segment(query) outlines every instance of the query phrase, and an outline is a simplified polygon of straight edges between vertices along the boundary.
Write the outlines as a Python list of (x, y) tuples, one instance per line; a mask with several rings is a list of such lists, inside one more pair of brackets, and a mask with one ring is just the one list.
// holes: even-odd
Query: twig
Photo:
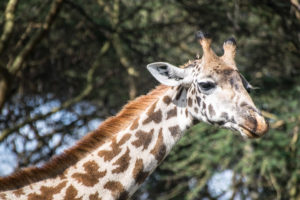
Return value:
[(299, 4), (298, 0), (290, 0), (291, 4), (295, 11), (296, 18), (299, 20), (300, 20), (300, 2)]
[(299, 0), (290, 0), (290, 1), (292, 5), (297, 11), (298, 12), (300, 12), (300, 5), (298, 1)]
[(274, 188), (276, 192), (276, 199), (279, 199), (277, 200), (281, 199), (281, 190), (279, 185), (274, 175), (270, 172), (269, 173), (270, 181)]
[(14, 74), (21, 69), (23, 63), (26, 57), (34, 48), (43, 37), (49, 30), (49, 29), (57, 15), (61, 7), (63, 0), (54, 0), (52, 4), (49, 12), (47, 16), (46, 17), (45, 21), (41, 27), (33, 36), (28, 42), (18, 55), (16, 57), (12, 64), (9, 68), (9, 71), (13, 74)]
[(0, 55), (1, 55), (7, 44), (13, 29), (14, 25), (14, 20), (15, 16), (14, 14), (16, 7), (18, 3), (18, 0), (10, 0), (7, 5), (6, 8), (4, 15), (5, 15), (5, 24), (3, 30), (3, 32), (0, 38)]
[(68, 0), (64, 0), (65, 4), (69, 6), (76, 11), (85, 18), (87, 22), (91, 24), (95, 29), (101, 31), (99, 32), (106, 36), (110, 34), (113, 31), (110, 26), (103, 24), (99, 24), (93, 20), (93, 18), (88, 15), (83, 8), (72, 1)]
[[(115, 50), (121, 64), (126, 70), (128, 74), (129, 91), (129, 95), (130, 99), (134, 99), (136, 97), (137, 91), (135, 82), (134, 78), (138, 75), (137, 71), (131, 65), (123, 50), (123, 48), (121, 44), (121, 39), (119, 35), (120, 31), (118, 26), (120, 21), (120, 1), (118, 0), (114, 0), (112, 8), (112, 12), (109, 12), (110, 18), (112, 25), (113, 29), (117, 30), (116, 31), (113, 35), (111, 39), (111, 42)], [(102, 5), (100, 0), (99, 6), (100, 5)]]

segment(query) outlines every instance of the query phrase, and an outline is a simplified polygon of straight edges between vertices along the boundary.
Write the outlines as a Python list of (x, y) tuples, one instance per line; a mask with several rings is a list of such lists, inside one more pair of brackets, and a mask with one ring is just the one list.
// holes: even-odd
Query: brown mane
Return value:
[(123, 108), (116, 116), (111, 117), (106, 120), (95, 130), (91, 132), (84, 137), (74, 146), (66, 150), (62, 154), (52, 158), (49, 162), (45, 163), (42, 167), (29, 167), (15, 173), (11, 175), (6, 177), (0, 178), (0, 191), (16, 189), (20, 188), (29, 184), (43, 180), (49, 178), (53, 178), (59, 175), (62, 175), (65, 170), (70, 166), (75, 164), (77, 162), (87, 154), (104, 143), (113, 136), (117, 133), (129, 126), (131, 122), (145, 110), (149, 106), (153, 103), (169, 88), (168, 86), (160, 85), (146, 95), (141, 96), (130, 102), (126, 105)]

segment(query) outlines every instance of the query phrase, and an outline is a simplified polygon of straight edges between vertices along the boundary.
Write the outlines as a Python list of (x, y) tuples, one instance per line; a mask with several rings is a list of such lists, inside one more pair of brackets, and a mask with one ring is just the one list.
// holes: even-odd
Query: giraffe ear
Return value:
[(172, 86), (177, 86), (182, 84), (187, 85), (189, 85), (192, 81), (189, 75), (189, 70), (187, 69), (182, 69), (165, 62), (156, 62), (147, 65), (147, 68), (154, 77), (161, 83), (165, 85)]

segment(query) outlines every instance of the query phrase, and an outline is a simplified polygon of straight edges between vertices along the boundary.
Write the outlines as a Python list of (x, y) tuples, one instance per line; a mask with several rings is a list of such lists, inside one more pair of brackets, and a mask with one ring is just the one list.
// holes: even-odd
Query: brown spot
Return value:
[(198, 113), (198, 108), (196, 106), (194, 109), (195, 113)]
[(66, 179), (66, 176), (65, 176), (67, 173), (68, 169), (66, 169), (63, 173), (58, 176), (61, 180)]
[(198, 106), (199, 106), (200, 108), (201, 98), (197, 96), (196, 98)]
[(240, 105), (240, 107), (248, 107), (249, 105), (245, 102), (243, 101)]
[(129, 196), (127, 191), (125, 190), (123, 185), (118, 181), (109, 181), (104, 185), (104, 189), (107, 189), (111, 191), (113, 196), (115, 197), (113, 198), (120, 200), (124, 200), (128, 198), (128, 196)]
[(127, 151), (116, 161), (112, 164), (114, 165), (118, 165), (118, 167), (113, 170), (112, 169), (112, 173), (119, 173), (123, 172), (128, 168), (130, 159), (131, 159), (129, 154), (130, 152), (129, 148), (127, 146)]
[(134, 130), (138, 128), (139, 122), (139, 117), (137, 117), (132, 124), (130, 128), (130, 130)]
[(2, 193), (1, 195), (0, 193), (0, 198), (4, 200), (8, 199), (6, 198), (6, 194)]
[(65, 194), (64, 200), (72, 200), (70, 199), (75, 200), (80, 200), (83, 198), (79, 197), (81, 198), (76, 198), (76, 197), (78, 193), (76, 189), (71, 185), (67, 188), (66, 192), (66, 196)]
[(229, 119), (229, 117), (227, 113), (223, 112), (221, 114), (221, 118), (224, 118), (225, 121), (228, 121)]
[(193, 103), (191, 98), (189, 96), (188, 101), (188, 106), (191, 107), (192, 107)]
[(88, 161), (83, 165), (85, 172), (86, 173), (76, 173), (71, 176), (78, 181), (86, 186), (91, 187), (98, 183), (100, 178), (104, 177), (106, 174), (106, 170), (104, 171), (98, 172), (99, 168), (98, 164), (94, 161)]
[(123, 145), (124, 143), (130, 139), (131, 135), (131, 134), (128, 133), (126, 134), (122, 137), (118, 143), (119, 146)]
[(171, 103), (172, 99), (168, 96), (164, 96), (163, 98), (163, 102), (167, 105), (169, 105)]
[(47, 200), (52, 200), (54, 195), (60, 192), (66, 185), (67, 181), (63, 181), (65, 182), (62, 182), (56, 186), (55, 187), (51, 187), (41, 186), (40, 191), (41, 194), (33, 193), (29, 194), (28, 196), (28, 200), (42, 200), (40, 199)]
[(206, 105), (204, 101), (202, 104), (203, 111), (204, 110), (206, 109)]
[(176, 137), (180, 134), (181, 130), (180, 132), (180, 128), (177, 124), (176, 126), (170, 127), (169, 126), (169, 131), (172, 133), (170, 134), (174, 137)]
[(103, 200), (101, 199), (103, 198), (99, 197), (99, 193), (97, 192), (94, 194), (89, 195), (89, 200)]
[(143, 171), (144, 169), (143, 160), (141, 159), (137, 159), (135, 165), (134, 169), (133, 170), (133, 178), (134, 178), (136, 183), (139, 184), (143, 183), (145, 179), (146, 179), (149, 174), (149, 172), (145, 172)]
[(167, 112), (167, 120), (173, 117), (177, 116), (177, 108), (175, 105), (175, 107)]
[(119, 142), (116, 142), (116, 136), (112, 141), (112, 142), (111, 146), (112, 150), (102, 150), (98, 153), (98, 157), (99, 156), (104, 158), (104, 161), (109, 161), (111, 160), (121, 152), (121, 150), (120, 146), (124, 144), (126, 141), (130, 139), (131, 135), (131, 134), (128, 133), (123, 136)]
[(180, 99), (183, 89), (183, 87), (178, 87), (177, 89), (178, 93), (176, 95), (175, 99), (178, 100)]
[(229, 81), (232, 87), (236, 87), (237, 83), (236, 85), (236, 79), (232, 78), (231, 77)]
[(194, 94), (195, 94), (195, 88), (193, 88), (191, 93)]
[(150, 132), (146, 132), (141, 130), (137, 131), (135, 135), (138, 139), (136, 139), (136, 140), (131, 143), (138, 148), (138, 147), (143, 146), (143, 150), (147, 149), (152, 139), (153, 135), (154, 129), (150, 129), (152, 130)]
[(14, 195), (18, 197), (20, 197), (20, 196), (25, 194), (22, 188), (19, 189), (14, 191), (13, 190)]
[(153, 154), (158, 162), (161, 162), (164, 157), (166, 153), (166, 146), (163, 141), (163, 138), (162, 127), (159, 132), (158, 138), (154, 148), (152, 149), (150, 153)]
[(185, 114), (187, 118), (188, 116), (188, 109), (185, 109)]
[(239, 88), (238, 84), (236, 84), (234, 85), (236, 90), (239, 90)]
[(210, 104), (208, 108), (210, 116), (214, 116), (216, 114), (214, 109), (213, 108), (211, 104)]
[(162, 113), (160, 109), (158, 111), (154, 112), (156, 105), (157, 102), (155, 103), (151, 106), (147, 112), (148, 118), (147, 118), (143, 121), (143, 125), (144, 125), (153, 121), (156, 123), (157, 123), (161, 122), (162, 118)]

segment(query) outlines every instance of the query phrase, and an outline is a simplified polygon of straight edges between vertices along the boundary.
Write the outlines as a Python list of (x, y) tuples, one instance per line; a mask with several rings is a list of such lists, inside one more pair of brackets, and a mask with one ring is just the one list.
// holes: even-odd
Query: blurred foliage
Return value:
[[(132, 199), (300, 199), (300, 144), (299, 137), (300, 115), (300, 63), (300, 4), (298, 0), (253, 0), (249, 1), (235, 0), (197, 1), (177, 0), (154, 1), (138, 0), (113, 0), (109, 1), (73, 0), (29, 0), (25, 1), (8, 0), (0, 2), (0, 136), (1, 148), (6, 150), (0, 153), (0, 167), (9, 164), (15, 170), (25, 166), (42, 163), (93, 128), (92, 124), (116, 113), (128, 100), (145, 93), (156, 84), (145, 69), (147, 63), (157, 61), (165, 61), (178, 65), (183, 64), (202, 51), (194, 39), (195, 31), (201, 29), (211, 33), (214, 39), (213, 47), (218, 54), (222, 54), (222, 42), (233, 35), (238, 41), (238, 51), (236, 60), (240, 70), (258, 89), (252, 95), (256, 103), (270, 120), (271, 131), (261, 139), (248, 141), (242, 139), (230, 131), (202, 124), (196, 126), (189, 130), (165, 161), (136, 194)], [(211, 183), (215, 175), (225, 171), (232, 173), (231, 181), (222, 183), (229, 186), (225, 192), (213, 188)], [(15, 160), (6, 159), (8, 155), (13, 155)], [(1, 176), (9, 173), (0, 170)]]

